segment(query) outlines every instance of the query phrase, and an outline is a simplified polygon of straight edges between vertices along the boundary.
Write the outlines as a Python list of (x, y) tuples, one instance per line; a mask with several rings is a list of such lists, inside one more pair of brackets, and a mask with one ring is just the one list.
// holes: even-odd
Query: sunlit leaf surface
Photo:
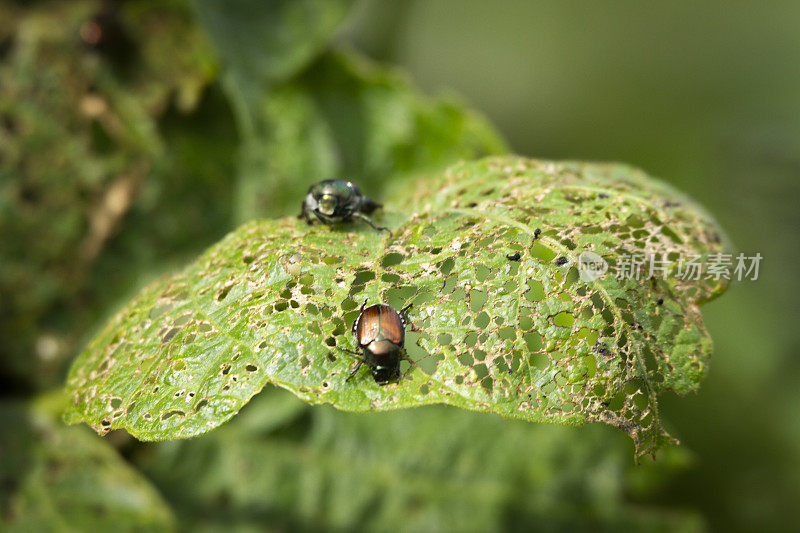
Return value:
[[(711, 344), (698, 311), (698, 304), (721, 293), (727, 285), (725, 279), (682, 280), (673, 274), (616, 278), (612, 273), (593, 281), (583, 281), (576, 266), (582, 251), (593, 251), (614, 267), (631, 254), (710, 254), (722, 250), (722, 239), (712, 220), (684, 197), (638, 171), (622, 165), (558, 163), (503, 157), (461, 164), (390, 201), (383, 221), (395, 230), (391, 236), (354, 223), (333, 230), (321, 225), (309, 226), (294, 218), (249, 223), (227, 236), (184, 271), (153, 284), (112, 320), (74, 364), (67, 382), (73, 401), (67, 417), (70, 422), (85, 421), (101, 432), (123, 427), (143, 440), (180, 438), (204, 433), (229, 419), (269, 381), (290, 390), (306, 401), (353, 411), (377, 411), (440, 403), (532, 421), (571, 424), (602, 421), (622, 429), (634, 439), (638, 453), (649, 452), (669, 441), (658, 414), (657, 397), (664, 389), (684, 393), (695, 390), (707, 370)], [(399, 383), (380, 386), (365, 372), (345, 383), (354, 359), (336, 348), (355, 348), (349, 329), (363, 301), (401, 307), (413, 302), (406, 339), (407, 357)], [(518, 262), (506, 257), (519, 252)]]

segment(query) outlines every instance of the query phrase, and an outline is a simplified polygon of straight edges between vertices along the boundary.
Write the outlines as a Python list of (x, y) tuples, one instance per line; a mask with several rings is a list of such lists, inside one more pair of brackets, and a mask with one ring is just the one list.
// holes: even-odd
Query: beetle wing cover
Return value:
[(403, 322), (400, 316), (392, 307), (385, 305), (380, 305), (380, 330), (379, 334), (385, 339), (401, 347), (404, 341), (404, 327)]
[(379, 305), (373, 305), (363, 311), (363, 312), (358, 318), (356, 329), (356, 339), (359, 345), (363, 346), (367, 345), (379, 335), (380, 331), (381, 311)]

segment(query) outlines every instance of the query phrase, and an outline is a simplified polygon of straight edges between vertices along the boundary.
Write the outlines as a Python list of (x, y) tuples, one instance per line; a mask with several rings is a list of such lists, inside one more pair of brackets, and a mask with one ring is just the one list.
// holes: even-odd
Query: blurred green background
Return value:
[[(84, 530), (111, 524), (123, 529), (487, 529), (662, 528), (729, 530), (792, 530), (800, 497), (800, 345), (797, 277), (800, 186), (800, 6), (797, 2), (733, 3), (714, 0), (687, 2), (360, 1), (250, 2), (244, 0), (19, 2), (0, 1), (0, 520), (12, 528)], [(525, 424), (442, 408), (364, 416), (306, 407), (286, 392), (268, 389), (229, 424), (205, 437), (167, 444), (140, 444), (118, 433), (101, 440), (84, 427), (63, 428), (58, 420), (60, 384), (71, 359), (108, 314), (151, 278), (179, 265), (249, 217), (293, 214), (308, 183), (324, 177), (350, 177), (376, 196), (412, 175), (434, 171), (457, 159), (505, 151), (503, 138), (510, 151), (541, 158), (625, 161), (677, 185), (704, 204), (727, 230), (738, 251), (764, 256), (758, 281), (740, 282), (702, 311), (716, 345), (711, 373), (697, 396), (662, 398), (663, 415), (684, 445), (634, 467), (630, 442), (608, 427), (563, 428)]]

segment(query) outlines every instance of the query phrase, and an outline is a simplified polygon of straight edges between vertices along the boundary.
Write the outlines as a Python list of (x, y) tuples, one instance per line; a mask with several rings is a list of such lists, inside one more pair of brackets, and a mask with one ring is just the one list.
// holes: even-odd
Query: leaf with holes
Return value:
[[(73, 399), (66, 420), (87, 422), (100, 432), (121, 427), (146, 440), (187, 437), (208, 431), (229, 419), (269, 381), (312, 403), (329, 403), (343, 410), (372, 411), (441, 403), (532, 421), (571, 424), (602, 421), (622, 429), (634, 439), (638, 453), (646, 453), (669, 441), (658, 414), (658, 394), (668, 389), (682, 394), (697, 388), (708, 367), (711, 345), (697, 306), (724, 291), (728, 282), (721, 276), (678, 276), (724, 250), (720, 233), (709, 216), (678, 192), (625, 165), (556, 163), (502, 156), (458, 165), (386, 205), (403, 206), (404, 214), (390, 209), (381, 221), (394, 229), (391, 236), (358, 224), (332, 229), (289, 218), (249, 223), (227, 236), (184, 271), (153, 284), (111, 321), (73, 365), (67, 383)], [(380, 387), (365, 370), (345, 382), (355, 360), (336, 348), (355, 349), (349, 329), (363, 301), (400, 307), (412, 303), (400, 382)], [(577, 268), (591, 251), (609, 270)]]

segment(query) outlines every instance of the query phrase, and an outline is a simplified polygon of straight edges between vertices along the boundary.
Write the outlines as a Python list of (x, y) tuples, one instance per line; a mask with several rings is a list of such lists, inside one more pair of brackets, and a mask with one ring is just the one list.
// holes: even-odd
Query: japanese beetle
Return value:
[(350, 380), (364, 363), (368, 366), (376, 383), (383, 385), (399, 379), (406, 324), (407, 322), (406, 311), (410, 308), (411, 304), (403, 308), (399, 313), (390, 306), (382, 304), (373, 305), (365, 309), (366, 300), (360, 310), (360, 314), (353, 324), (352, 333), (361, 352), (349, 352), (362, 356), (346, 380)]
[(355, 217), (364, 221), (376, 230), (389, 232), (388, 228), (378, 226), (367, 216), (382, 205), (364, 196), (356, 185), (348, 181), (338, 180), (326, 180), (314, 184), (310, 187), (301, 206), (301, 212), (299, 216), (309, 224), (315, 219), (332, 226), (336, 223), (350, 221)]

